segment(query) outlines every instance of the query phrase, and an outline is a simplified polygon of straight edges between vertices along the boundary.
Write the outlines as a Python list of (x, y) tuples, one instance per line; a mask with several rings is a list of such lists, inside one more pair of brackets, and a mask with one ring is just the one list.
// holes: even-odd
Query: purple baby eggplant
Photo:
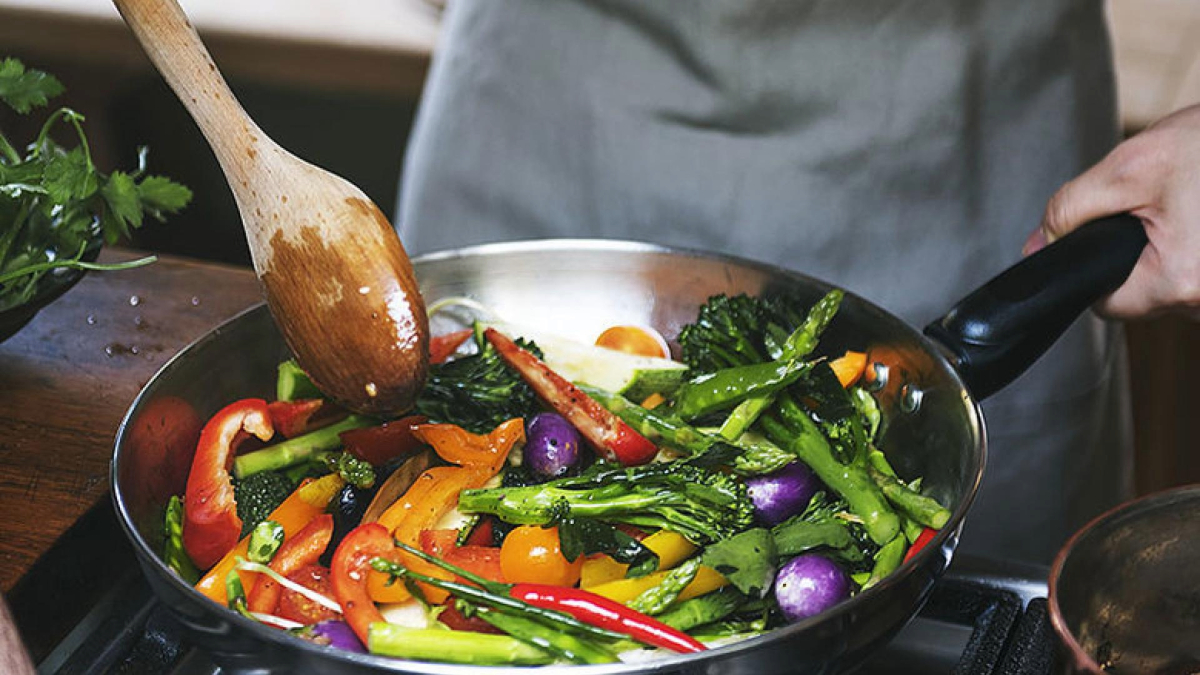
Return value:
[(818, 614), (849, 598), (851, 585), (849, 577), (838, 565), (827, 558), (813, 554), (805, 554), (794, 558), (785, 564), (776, 575), (774, 590), (777, 603), (789, 622), (795, 622)]
[(755, 514), (760, 521), (771, 526), (781, 523), (785, 520), (804, 511), (815, 493), (822, 487), (820, 481), (807, 466), (799, 462), (794, 462), (773, 473), (758, 477), (747, 479), (748, 494), (754, 506)]
[(525, 464), (537, 474), (551, 478), (560, 477), (568, 473), (580, 460), (580, 435), (573, 425), (563, 417), (555, 413), (540, 413), (532, 418), (527, 424), (527, 438), (523, 455)]

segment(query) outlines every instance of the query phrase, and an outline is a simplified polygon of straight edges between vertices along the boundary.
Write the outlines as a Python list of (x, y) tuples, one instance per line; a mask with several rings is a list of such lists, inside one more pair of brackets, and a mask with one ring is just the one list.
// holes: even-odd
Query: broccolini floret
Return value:
[(674, 531), (699, 544), (715, 541), (745, 529), (753, 523), (753, 506), (748, 497), (744, 483), (735, 476), (682, 461), (625, 468), (599, 463), (577, 476), (560, 479), (535, 486), (464, 491), (459, 498), (459, 510), (493, 514), (505, 521), (518, 524), (548, 524), (568, 516)]
[(234, 491), (238, 517), (243, 521), (242, 537), (248, 535), (258, 524), (267, 519), (271, 512), (285, 500), (294, 488), (293, 482), (283, 474), (275, 471), (264, 471), (235, 482)]

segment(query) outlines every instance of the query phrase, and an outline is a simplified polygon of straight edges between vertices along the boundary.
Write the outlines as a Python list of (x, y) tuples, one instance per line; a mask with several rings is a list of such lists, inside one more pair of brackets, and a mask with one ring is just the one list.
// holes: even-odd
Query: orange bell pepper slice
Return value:
[[(461, 490), (479, 488), (492, 476), (482, 470), (462, 467), (435, 467), (424, 472), (401, 498), (384, 512), (377, 522), (388, 530), (394, 539), (414, 547), (419, 546), (420, 533), (424, 530), (433, 529), (439, 521), (456, 506)], [(390, 575), (372, 570), (369, 574), (368, 589), (373, 601), (383, 603), (401, 602), (412, 597), (405, 585), (400, 583), (387, 584)], [(450, 580), (454, 576), (409, 554), (399, 553), (401, 564), (420, 573)], [(423, 587), (427, 598), (436, 604), (445, 600), (446, 592), (430, 587)]]
[[(344, 480), (337, 474), (330, 474), (319, 479), (302, 482), (267, 518), (283, 526), (286, 538), (294, 535), (323, 513), (328, 504), (344, 486)], [(247, 557), (250, 536), (246, 536), (194, 585), (197, 590), (221, 605), (227, 605), (225, 579), (229, 572), (235, 568), (237, 557)], [(259, 574), (240, 570), (239, 575), (245, 588), (253, 588)]]
[[(458, 467), (435, 467), (424, 472), (401, 498), (381, 515), (377, 522), (388, 530), (396, 540), (419, 548), (421, 531), (435, 529), (438, 522), (457, 505), (458, 497), (462, 490), (480, 488), (503, 467), (513, 446), (524, 439), (524, 421), (518, 417), (503, 423), (486, 435), (472, 434), (454, 425), (442, 424), (426, 424), (417, 426), (413, 431), (417, 438), (430, 445), (443, 460), (462, 465)], [(390, 576), (372, 570), (367, 581), (370, 595), (375, 602), (402, 602), (412, 596), (403, 583), (386, 584)], [(418, 572), (439, 578), (452, 579), (452, 575), (437, 567), (408, 554), (400, 553), (401, 563)], [(447, 596), (445, 591), (423, 585), (427, 599), (435, 603), (443, 602)]]
[(458, 426), (449, 424), (423, 424), (415, 427), (412, 432), (421, 441), (433, 447), (435, 453), (445, 461), (465, 467), (478, 467), (486, 469), (493, 476), (502, 469), (513, 446), (525, 438), (524, 421), (520, 418), (514, 418), (501, 424), (486, 435), (473, 434)]
[(844, 388), (854, 384), (862, 375), (865, 370), (867, 359), (867, 353), (847, 351), (844, 355), (829, 362), (830, 367)]

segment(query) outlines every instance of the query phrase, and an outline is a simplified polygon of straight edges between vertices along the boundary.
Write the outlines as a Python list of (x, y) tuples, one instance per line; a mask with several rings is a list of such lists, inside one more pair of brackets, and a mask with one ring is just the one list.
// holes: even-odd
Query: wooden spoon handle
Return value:
[(264, 142), (274, 146), (241, 107), (189, 20), (176, 0), (112, 0), (153, 63), (197, 123), (218, 158), (235, 194), (241, 198), (239, 191), (245, 187), (247, 173), (256, 156), (245, 151), (255, 143)]

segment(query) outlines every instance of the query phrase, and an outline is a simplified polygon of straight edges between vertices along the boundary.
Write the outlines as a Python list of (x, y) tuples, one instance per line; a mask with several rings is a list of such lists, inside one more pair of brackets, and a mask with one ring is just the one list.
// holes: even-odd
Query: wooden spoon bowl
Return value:
[(428, 324), (423, 302), (407, 254), (389, 221), (363, 192), (345, 180), (295, 157), (268, 138), (242, 109), (176, 0), (113, 0), (153, 63), (199, 126), (216, 155), (235, 196), (256, 271), (272, 313), (291, 351), (319, 388), (342, 405), (363, 413), (394, 414), (410, 408), (424, 381), (428, 365)]

